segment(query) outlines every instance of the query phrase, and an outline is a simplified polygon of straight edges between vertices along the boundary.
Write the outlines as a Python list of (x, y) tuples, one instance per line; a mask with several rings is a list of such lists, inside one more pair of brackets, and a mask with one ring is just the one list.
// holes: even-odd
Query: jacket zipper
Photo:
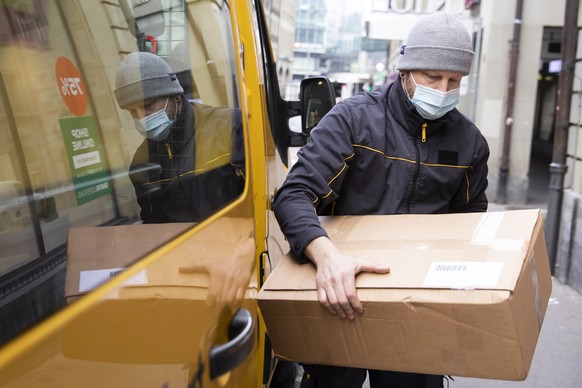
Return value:
[(165, 145), (167, 149), (169, 159), (172, 160), (173, 158), (173, 156), (170, 145), (169, 143), (165, 143)]
[[(413, 198), (415, 197), (417, 181), (420, 173), (420, 151), (416, 139), (418, 138), (413, 138), (415, 149), (415, 155), (416, 167), (413, 175), (411, 189), (410, 194), (407, 200), (406, 207), (408, 215), (411, 213), (411, 206)], [(426, 142), (426, 132), (427, 124), (426, 122), (422, 124), (421, 131), (421, 140), (423, 143)]]

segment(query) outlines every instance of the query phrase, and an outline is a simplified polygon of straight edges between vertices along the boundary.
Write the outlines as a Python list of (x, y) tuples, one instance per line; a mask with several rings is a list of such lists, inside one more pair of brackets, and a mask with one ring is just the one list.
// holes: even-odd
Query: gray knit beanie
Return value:
[(183, 90), (176, 75), (172, 71), (169, 65), (161, 58), (154, 54), (146, 52), (134, 52), (127, 55), (121, 63), (118, 68), (115, 80), (115, 88), (114, 93), (120, 107), (124, 107), (132, 103), (155, 97), (169, 96), (183, 93)]
[(466, 27), (455, 17), (448, 13), (436, 13), (421, 17), (411, 29), (406, 42), (401, 48), (398, 70), (435, 70), (461, 72), (464, 76), (470, 73), (473, 56), (471, 37)]

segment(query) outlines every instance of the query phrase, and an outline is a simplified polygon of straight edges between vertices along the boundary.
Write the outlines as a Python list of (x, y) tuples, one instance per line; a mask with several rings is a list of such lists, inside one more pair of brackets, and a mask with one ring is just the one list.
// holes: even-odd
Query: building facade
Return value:
[(293, 47), (295, 40), (295, 28), (296, 6), (295, 1), (283, 0), (266, 0), (263, 4), (265, 11), (270, 34), (273, 51), (277, 61), (277, 69), (280, 88), (283, 92), (292, 79), (293, 51)]
[(308, 76), (319, 75), (325, 71), (325, 66), (322, 62), (322, 57), (324, 53), (324, 41), (326, 26), (326, 20), (327, 8), (324, 0), (297, 0), (296, 7), (296, 25), (294, 49), (294, 79), (302, 79)]

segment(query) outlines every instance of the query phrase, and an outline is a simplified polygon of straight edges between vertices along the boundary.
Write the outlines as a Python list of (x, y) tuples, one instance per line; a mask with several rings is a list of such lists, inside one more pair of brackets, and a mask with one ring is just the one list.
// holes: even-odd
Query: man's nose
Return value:
[(140, 120), (146, 117), (146, 113), (145, 109), (141, 108), (133, 108), (130, 112), (133, 118), (137, 120)]
[(433, 88), (442, 92), (448, 92), (449, 90), (449, 84), (448, 80), (444, 79), (441, 80), (440, 80), (435, 84), (434, 84)]

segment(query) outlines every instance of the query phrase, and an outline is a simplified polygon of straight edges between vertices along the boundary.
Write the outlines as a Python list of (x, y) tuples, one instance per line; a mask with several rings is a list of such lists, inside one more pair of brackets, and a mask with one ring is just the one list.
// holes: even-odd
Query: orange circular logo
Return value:
[(87, 106), (87, 97), (85, 89), (78, 70), (72, 62), (67, 57), (59, 57), (56, 62), (55, 67), (57, 86), (63, 99), (73, 114), (80, 116), (86, 112)]

